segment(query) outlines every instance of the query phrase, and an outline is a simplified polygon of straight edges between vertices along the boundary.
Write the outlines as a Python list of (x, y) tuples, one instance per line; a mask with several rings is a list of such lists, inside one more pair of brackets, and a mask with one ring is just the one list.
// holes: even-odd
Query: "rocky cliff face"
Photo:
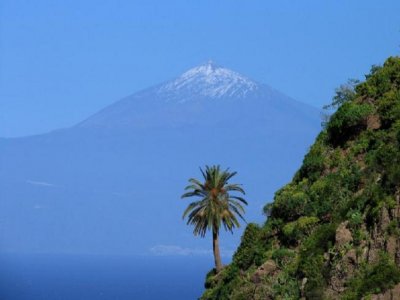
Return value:
[(225, 267), (218, 275), (211, 270), (206, 279), (206, 290), (201, 299), (400, 299), (400, 112), (400, 57), (393, 57), (388, 59), (382, 67), (373, 67), (365, 82), (359, 83), (353, 88), (341, 87), (334, 99), (339, 108), (331, 117), (304, 159), (303, 164), (290, 183), (275, 193), (274, 202), (266, 205), (265, 209), (268, 219), (263, 226), (251, 224), (245, 230), (241, 244), (234, 255), (232, 264)]

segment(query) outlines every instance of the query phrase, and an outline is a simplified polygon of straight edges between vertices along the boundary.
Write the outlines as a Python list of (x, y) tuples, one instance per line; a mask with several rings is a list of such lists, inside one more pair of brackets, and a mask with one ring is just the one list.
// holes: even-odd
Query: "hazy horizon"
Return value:
[(120, 1), (117, 6), (113, 2), (73, 1), (61, 3), (45, 0), (30, 3), (6, 0), (1, 3), (0, 72), (0, 137), (15, 137), (44, 133), (53, 130), (72, 126), (117, 100), (143, 89), (173, 78), (186, 70), (211, 59), (222, 65), (239, 72), (259, 82), (267, 84), (295, 99), (319, 108), (330, 101), (336, 87), (352, 78), (362, 79), (372, 64), (381, 64), (387, 56), (399, 54), (400, 26), (397, 21), (397, 12), (400, 8), (399, 1), (383, 1), (377, 5), (375, 1), (364, 1), (362, 5), (358, 3), (341, 1), (323, 2), (311, 0), (295, 4), (291, 1), (239, 3), (229, 1), (192, 3), (176, 0), (162, 3), (155, 1), (140, 3), (129, 1)]

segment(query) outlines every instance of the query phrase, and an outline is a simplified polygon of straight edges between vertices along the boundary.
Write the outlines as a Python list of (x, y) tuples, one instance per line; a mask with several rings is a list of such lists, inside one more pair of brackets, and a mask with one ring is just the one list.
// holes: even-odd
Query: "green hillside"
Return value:
[(291, 182), (276, 192), (273, 203), (266, 205), (264, 210), (268, 218), (264, 225), (248, 224), (239, 247), (233, 257), (233, 262), (217, 274), (212, 270), (206, 277), (206, 290), (201, 299), (362, 299), (400, 299), (400, 181), (400, 57), (390, 57), (381, 68), (374, 66), (364, 82), (358, 83), (352, 89), (348, 87), (338, 90), (333, 102), (340, 107), (330, 118), (305, 157), (302, 165)]

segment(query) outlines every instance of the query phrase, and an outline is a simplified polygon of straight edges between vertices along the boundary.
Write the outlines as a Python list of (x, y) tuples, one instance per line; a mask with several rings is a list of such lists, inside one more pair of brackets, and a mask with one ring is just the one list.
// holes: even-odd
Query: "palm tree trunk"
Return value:
[(218, 273), (221, 271), (222, 267), (222, 263), (220, 254), (219, 243), (219, 236), (217, 231), (213, 230), (213, 251), (215, 263), (216, 271)]

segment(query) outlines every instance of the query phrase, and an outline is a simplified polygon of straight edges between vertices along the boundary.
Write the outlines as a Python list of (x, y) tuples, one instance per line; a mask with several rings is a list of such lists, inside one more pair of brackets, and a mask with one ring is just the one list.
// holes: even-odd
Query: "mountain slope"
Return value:
[[(206, 253), (210, 247), (208, 239), (195, 239), (180, 217), (187, 203), (179, 199), (188, 178), (196, 175), (198, 167), (208, 164), (220, 164), (239, 172), (238, 178), (245, 186), (250, 204), (247, 215), (248, 220), (260, 220), (260, 206), (275, 188), (288, 180), (287, 175), (294, 171), (319, 129), (319, 111), (296, 101), (262, 84), (257, 83), (233, 71), (209, 63), (190, 70), (174, 80), (144, 90), (118, 101), (73, 127), (38, 136), (0, 140), (0, 192), (1, 251), (13, 252), (119, 253), (123, 254)], [(228, 258), (231, 249), (237, 246), (240, 235), (223, 235), (222, 245)], [(268, 184), (265, 192), (259, 193), (255, 186)], [(254, 174), (260, 175), (256, 180)]]
[(308, 118), (311, 123), (319, 111), (307, 105), (298, 102), (275, 90), (266, 85), (255, 82), (238, 73), (223, 67), (218, 66), (211, 62), (202, 65), (191, 69), (175, 79), (139, 92), (123, 99), (97, 113), (78, 125), (77, 127), (87, 129), (99, 128), (116, 129), (158, 128), (175, 127), (190, 125), (207, 125), (215, 126), (226, 120), (240, 121), (244, 113), (251, 113), (254, 117), (266, 119), (270, 118), (277, 119), (283, 118), (282, 122), (287, 120), (288, 114), (292, 114), (291, 118), (300, 119), (302, 123)]
[(364, 82), (357, 85), (354, 92), (346, 93), (338, 92), (338, 98), (343, 103), (332, 117), (318, 137), (291, 182), (276, 192), (274, 202), (265, 206), (264, 210), (270, 216), (263, 226), (251, 224), (246, 228), (242, 241), (234, 256), (232, 264), (216, 275), (211, 270), (206, 279), (206, 291), (201, 299), (396, 299), (400, 299), (400, 222), (400, 57), (388, 58), (383, 67), (374, 67)]

